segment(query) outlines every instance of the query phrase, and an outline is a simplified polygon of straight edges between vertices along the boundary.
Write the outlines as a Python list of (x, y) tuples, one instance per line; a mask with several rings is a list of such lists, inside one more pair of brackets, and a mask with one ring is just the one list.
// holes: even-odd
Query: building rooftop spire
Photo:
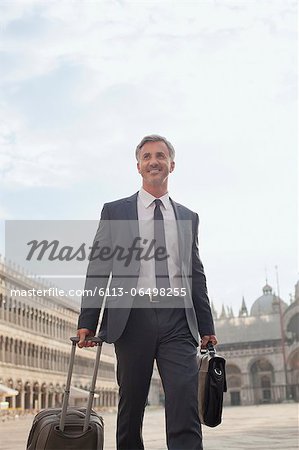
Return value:
[(221, 319), (227, 318), (227, 314), (226, 313), (224, 304), (222, 304), (222, 308), (220, 316), (220, 320)]
[(267, 281), (266, 284), (263, 288), (263, 294), (266, 295), (271, 295), (272, 293), (272, 288), (271, 286), (267, 284)]
[(245, 302), (244, 295), (242, 298), (242, 302), (241, 307), (239, 313), (239, 317), (249, 316), (248, 315), (248, 310)]

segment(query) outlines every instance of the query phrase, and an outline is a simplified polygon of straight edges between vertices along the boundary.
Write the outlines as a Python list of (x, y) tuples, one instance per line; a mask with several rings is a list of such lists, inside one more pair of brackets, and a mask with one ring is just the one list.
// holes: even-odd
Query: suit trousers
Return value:
[(201, 426), (198, 414), (198, 369), (196, 360), (197, 344), (189, 330), (184, 308), (177, 304), (176, 307), (168, 307), (165, 299), (161, 298), (159, 303), (151, 303), (148, 296), (142, 297), (136, 296), (124, 332), (114, 345), (117, 358), (117, 379), (119, 386), (119, 400), (117, 422), (117, 450), (135, 450), (144, 449), (142, 434), (143, 418), (155, 359), (161, 379), (165, 396), (165, 411), (167, 447), (171, 450), (202, 450), (202, 439)]

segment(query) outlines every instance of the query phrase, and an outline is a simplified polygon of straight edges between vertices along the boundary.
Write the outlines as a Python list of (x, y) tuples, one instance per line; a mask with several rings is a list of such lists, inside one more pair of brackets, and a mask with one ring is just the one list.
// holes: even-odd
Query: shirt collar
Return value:
[[(156, 197), (146, 191), (145, 191), (143, 187), (141, 187), (138, 194), (141, 201), (145, 208), (147, 208), (151, 205), (152, 205)], [(170, 208), (171, 204), (170, 205), (169, 193), (167, 192), (166, 194), (159, 198), (161, 201), (165, 209), (166, 209)]]

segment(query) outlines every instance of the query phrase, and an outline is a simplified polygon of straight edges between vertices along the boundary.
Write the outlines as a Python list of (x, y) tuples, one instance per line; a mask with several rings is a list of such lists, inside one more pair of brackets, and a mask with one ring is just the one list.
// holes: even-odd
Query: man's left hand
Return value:
[(216, 345), (218, 341), (215, 335), (206, 335), (201, 338), (201, 348), (204, 349), (206, 348), (208, 342), (211, 341), (212, 344), (215, 345)]

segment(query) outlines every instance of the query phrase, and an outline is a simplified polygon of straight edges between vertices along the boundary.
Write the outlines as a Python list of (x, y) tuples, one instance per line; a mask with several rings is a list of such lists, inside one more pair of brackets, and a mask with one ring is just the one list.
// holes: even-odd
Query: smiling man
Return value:
[(168, 177), (171, 172), (173, 172), (175, 166), (174, 157), (174, 152), (171, 151), (172, 156), (170, 156), (170, 151), (165, 142), (161, 141), (146, 141), (141, 148), (138, 146), (136, 151), (137, 165), (138, 170), (143, 179), (143, 189), (150, 193), (156, 197), (161, 197), (167, 193)]
[[(170, 142), (162, 136), (152, 135), (143, 138), (136, 148), (137, 168), (142, 178), (142, 188), (133, 196), (104, 205), (95, 242), (109, 247), (120, 246), (127, 248), (138, 238), (142, 250), (146, 252), (152, 249), (151, 258), (132, 259), (129, 267), (124, 267), (116, 257), (104, 261), (96, 258), (90, 262), (87, 273), (85, 289), (100, 289), (106, 285), (108, 276), (112, 271), (112, 286), (120, 292), (118, 297), (108, 302), (100, 332), (100, 336), (103, 340), (114, 343), (117, 360), (117, 378), (119, 386), (119, 402), (117, 424), (117, 450), (143, 449), (142, 428), (144, 411), (149, 390), (154, 363), (156, 361), (165, 394), (165, 406), (167, 445), (169, 450), (202, 450), (201, 426), (198, 415), (197, 391), (198, 385), (198, 372), (196, 360), (197, 347), (200, 341), (203, 348), (209, 340), (215, 345), (217, 341), (207, 292), (205, 275), (198, 251), (198, 215), (172, 200), (168, 193), (168, 179), (175, 167), (175, 151)], [(79, 347), (92, 346), (84, 338), (94, 335), (97, 325), (102, 297), (91, 300), (83, 297), (78, 327)]]

